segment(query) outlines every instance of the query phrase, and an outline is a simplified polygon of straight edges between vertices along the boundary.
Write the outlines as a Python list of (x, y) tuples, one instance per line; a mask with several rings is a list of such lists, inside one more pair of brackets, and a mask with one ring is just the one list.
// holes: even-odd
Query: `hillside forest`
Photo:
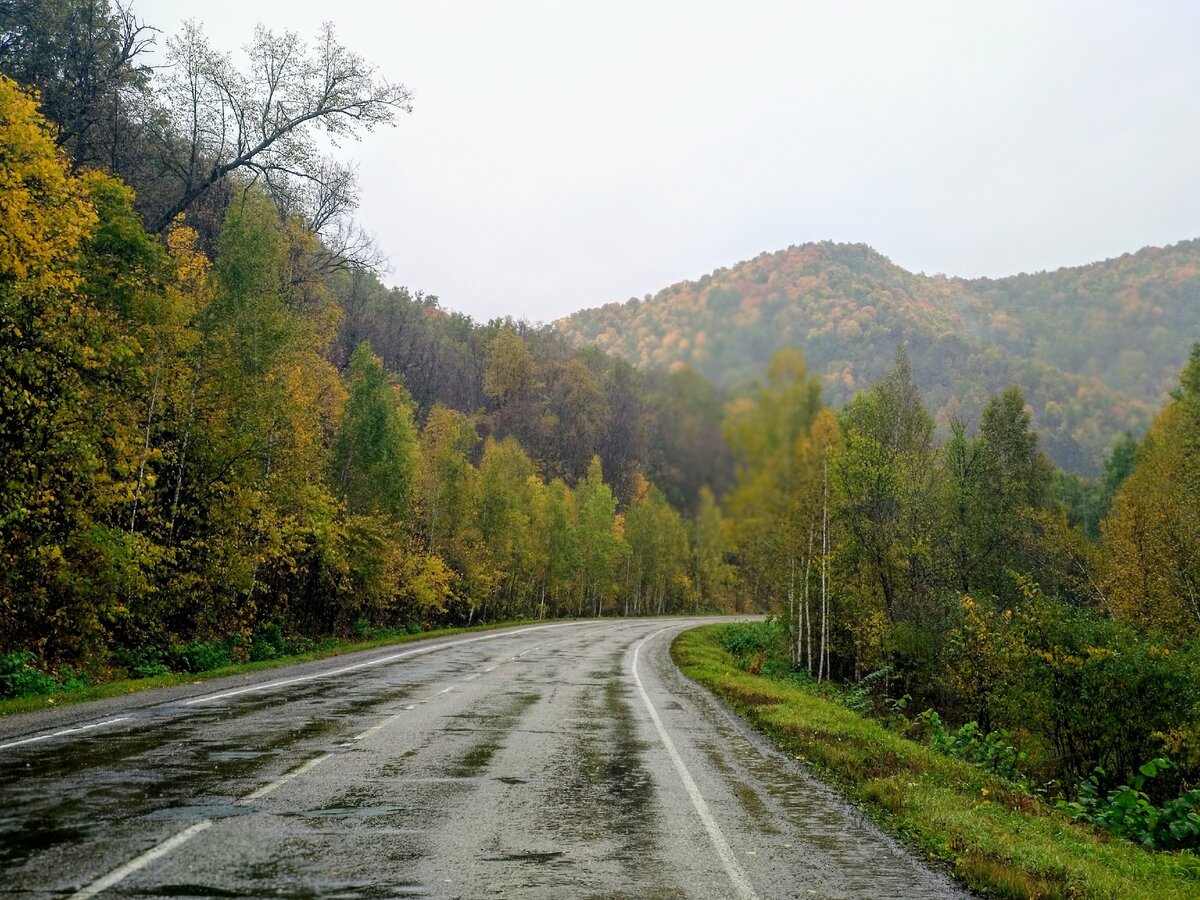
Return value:
[(654, 295), (574, 313), (557, 325), (578, 346), (598, 346), (640, 366), (689, 365), (728, 389), (758, 375), (772, 352), (788, 347), (802, 347), (830, 402), (839, 406), (882, 376), (897, 346), (904, 344), (941, 439), (949, 437), (953, 418), (977, 420), (988, 397), (1017, 383), (1026, 397), (1044, 449), (1066, 472), (1098, 478), (1107, 451), (1124, 432), (1143, 433), (1174, 384), (1200, 326), (1200, 240), (1187, 240), (1165, 248), (1148, 248), (1101, 263), (999, 279), (961, 279), (910, 273), (865, 245), (825, 243), (796, 246), (717, 270), (697, 281), (679, 283)]
[[(694, 337), (673, 329), (632, 363), (607, 352), (639, 332), (618, 319), (678, 307), (645, 302), (580, 314), (579, 322), (610, 321), (592, 343), (570, 328), (500, 320), (482, 323), (444, 309), (434, 296), (382, 284), (372, 243), (353, 223), (353, 172), (316, 154), (311, 122), (348, 134), (404, 114), (411, 98), (324, 32), (313, 42), (259, 28), (246, 70), (208, 48), (198, 27), (168, 41), (170, 68), (155, 72), (139, 64), (145, 26), (107, 1), (39, 2), (5, 9), (0, 78), (0, 696), (285, 653), (326, 637), (539, 617), (762, 610), (776, 616), (790, 677), (837, 684), (1019, 748), (1019, 777), (1048, 793), (1072, 797), (1092, 777), (1104, 790), (1129, 781), (1147, 761), (1168, 759), (1146, 791), (1156, 803), (1197, 785), (1200, 760), (1200, 348), (1177, 360), (1166, 399), (1150, 414), (1176, 352), (1156, 323), (1178, 339), (1198, 305), (1191, 243), (1073, 272), (971, 284), (908, 275), (865, 249), (826, 245), (783, 252), (788, 266), (739, 266), (761, 293), (719, 287), (724, 275), (667, 293), (701, 299)], [(1074, 299), (1086, 275), (1115, 305), (1104, 323), (1081, 327)], [(1038, 359), (1058, 328), (1078, 342), (1071, 372)], [(261, 138), (218, 127), (233, 95)], [(887, 344), (896, 348), (878, 372), (851, 364)], [(739, 341), (755, 349), (739, 370), (727, 362)], [(795, 320), (791, 331), (773, 326), (768, 307)], [(767, 347), (766, 333), (783, 335), (798, 347)], [(802, 297), (779, 280), (810, 279)], [(1036, 398), (1018, 386), (1034, 372)], [(815, 315), (810, 298), (840, 313)], [(1143, 437), (1121, 434), (1148, 419)], [(1125, 361), (1107, 373), (1100, 356)]]

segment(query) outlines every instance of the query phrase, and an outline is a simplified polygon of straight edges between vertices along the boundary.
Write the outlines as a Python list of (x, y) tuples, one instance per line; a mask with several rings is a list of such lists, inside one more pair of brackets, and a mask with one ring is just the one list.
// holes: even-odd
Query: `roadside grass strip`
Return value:
[(683, 672), (731, 705), (749, 724), (772, 740), (777, 747), (844, 792), (879, 824), (932, 860), (945, 864), (965, 886), (990, 896), (1009, 898), (1152, 898), (1187, 900), (1200, 896), (1200, 855), (1188, 852), (1152, 852), (1132, 843), (1071, 822), (1044, 802), (1017, 791), (1006, 782), (970, 764), (940, 754), (797, 684), (744, 672), (718, 642), (722, 624), (685, 631), (672, 643), (672, 656)]

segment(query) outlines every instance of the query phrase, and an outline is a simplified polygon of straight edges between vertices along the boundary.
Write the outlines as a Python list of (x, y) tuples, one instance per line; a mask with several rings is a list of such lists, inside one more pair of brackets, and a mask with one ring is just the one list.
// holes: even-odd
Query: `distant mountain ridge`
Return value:
[(576, 345), (595, 345), (639, 365), (691, 366), (729, 389), (760, 375), (772, 352), (789, 345), (802, 348), (812, 370), (824, 375), (828, 401), (838, 405), (883, 374), (903, 340), (930, 408), (943, 423), (954, 415), (974, 421), (986, 396), (1015, 382), (1025, 391), (1048, 453), (1064, 468), (1086, 475), (1096, 474), (1108, 447), (1123, 430), (1141, 431), (1165, 399), (1200, 332), (1200, 240), (1189, 240), (1082, 266), (997, 279), (966, 279), (910, 273), (865, 244), (823, 242), (791, 246), (667, 288), (652, 297), (583, 310), (554, 323)]

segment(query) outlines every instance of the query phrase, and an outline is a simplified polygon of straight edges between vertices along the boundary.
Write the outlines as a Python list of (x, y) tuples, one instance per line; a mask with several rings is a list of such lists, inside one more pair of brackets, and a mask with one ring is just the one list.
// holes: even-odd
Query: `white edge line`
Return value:
[(305, 773), (332, 756), (329, 752), (307, 761), (303, 764), (279, 777), (274, 781), (255, 790), (239, 799), (237, 803), (245, 803), (260, 799), (290, 781)]
[(631, 664), (631, 673), (641, 698), (676, 770), (738, 896), (747, 900), (756, 900), (757, 896), (752, 885), (740, 865), (668, 733), (646, 690), (638, 673), (638, 661), (641, 648), (649, 640), (676, 626), (668, 626), (644, 638), (635, 648)]
[(211, 820), (206, 819), (193, 824), (126, 863), (84, 887), (70, 896), (69, 900), (85, 900), (111, 887), (175, 849), (213, 824)]
[(452, 647), (526, 633), (539, 630), (566, 627), (580, 623), (567, 622), (522, 628), (516, 631), (507, 631), (466, 639), (450, 641), (377, 658), (332, 670), (216, 693), (184, 701), (182, 705), (189, 706), (244, 694), (264, 691), (313, 680), (333, 677), (352, 671), (385, 664), (396, 660)]
[(0, 744), (0, 750), (23, 745), (90, 730), (128, 720), (129, 716), (120, 717), (62, 730), (52, 733)]

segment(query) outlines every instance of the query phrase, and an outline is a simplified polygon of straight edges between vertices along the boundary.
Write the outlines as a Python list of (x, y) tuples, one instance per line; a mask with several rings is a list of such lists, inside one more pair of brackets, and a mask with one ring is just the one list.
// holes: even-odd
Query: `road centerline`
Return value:
[(86, 900), (104, 891), (174, 850), (201, 832), (212, 826), (212, 820), (205, 819), (191, 825), (84, 887), (70, 896), (68, 900)]

